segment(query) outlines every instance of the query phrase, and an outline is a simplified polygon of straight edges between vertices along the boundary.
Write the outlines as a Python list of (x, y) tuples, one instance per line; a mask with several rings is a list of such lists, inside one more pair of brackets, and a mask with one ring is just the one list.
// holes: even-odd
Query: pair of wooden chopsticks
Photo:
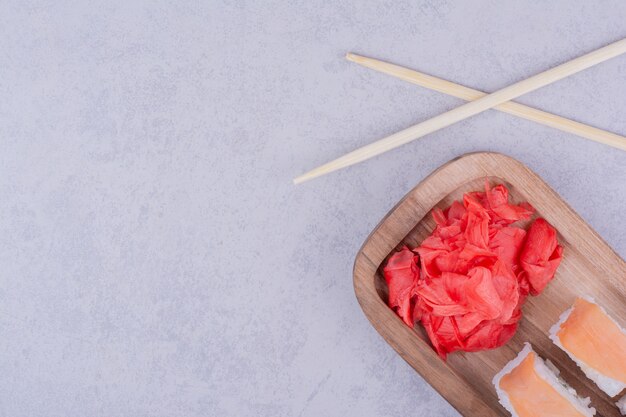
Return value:
[(622, 54), (626, 52), (626, 38), (616, 42), (490, 94), (469, 88), (392, 64), (352, 54), (347, 54), (347, 59), (365, 66), (425, 87), (470, 101), (454, 109), (373, 143), (360, 148), (304, 174), (294, 179), (295, 185), (368, 159), (491, 108), (495, 108), (508, 113), (621, 149), (626, 151), (626, 138), (615, 134), (520, 104), (508, 101)]

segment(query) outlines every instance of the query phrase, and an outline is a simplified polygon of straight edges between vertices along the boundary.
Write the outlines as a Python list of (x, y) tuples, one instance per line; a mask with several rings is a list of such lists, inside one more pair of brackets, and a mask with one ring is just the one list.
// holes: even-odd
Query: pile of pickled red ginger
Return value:
[(433, 215), (437, 229), (415, 249), (404, 247), (390, 257), (384, 269), (384, 275), (389, 291), (388, 303), (409, 327), (421, 321), (437, 353), (445, 360), (448, 353), (458, 350), (475, 351), (496, 348), (507, 342), (514, 334), (521, 316), (521, 307), (528, 294), (538, 295), (553, 277), (562, 257), (562, 248), (557, 242), (555, 229), (543, 219), (536, 219), (527, 231), (511, 224), (530, 218), (534, 210), (528, 203), (516, 205), (508, 203), (508, 189), (500, 184), (491, 189), (487, 182), (485, 192), (473, 192), (464, 194), (463, 203), (455, 202), (445, 210), (435, 209)]

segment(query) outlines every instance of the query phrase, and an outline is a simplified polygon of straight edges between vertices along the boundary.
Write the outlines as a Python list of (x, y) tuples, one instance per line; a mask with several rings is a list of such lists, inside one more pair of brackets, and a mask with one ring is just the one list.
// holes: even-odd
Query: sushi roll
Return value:
[(552, 341), (569, 355), (569, 356), (598, 387), (608, 395), (613, 397), (619, 394), (626, 386), (626, 332), (607, 314), (605, 310), (590, 299), (578, 298), (572, 307), (562, 314), (559, 320), (550, 330), (550, 337)]
[(558, 370), (550, 363), (545, 361), (534, 352), (530, 344), (526, 343), (521, 352), (511, 361), (494, 377), (493, 382), (501, 404), (515, 417), (547, 416), (578, 417), (590, 417), (595, 415), (596, 410), (589, 406), (590, 400), (578, 397), (575, 390), (567, 385), (558, 375)]

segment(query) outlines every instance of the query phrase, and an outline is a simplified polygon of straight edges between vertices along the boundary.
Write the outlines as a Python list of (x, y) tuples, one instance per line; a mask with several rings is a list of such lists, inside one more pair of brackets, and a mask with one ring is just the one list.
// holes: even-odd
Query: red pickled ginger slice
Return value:
[(463, 283), (462, 290), (464, 294), (469, 311), (476, 312), (486, 320), (491, 320), (499, 318), (503, 303), (494, 285), (491, 271), (483, 267), (476, 267), (469, 271), (467, 278)]
[(519, 205), (513, 205), (508, 202), (508, 191), (506, 187), (501, 184), (491, 189), (488, 182), (485, 182), (485, 204), (494, 223), (507, 224), (513, 223), (519, 220), (528, 219), (534, 211), (533, 207), (527, 203), (523, 203)]
[[(422, 323), (437, 353), (445, 361), (448, 354), (458, 350), (472, 352), (497, 348), (509, 341), (517, 329), (517, 322), (503, 325), (493, 321), (481, 320), (476, 313), (471, 313), (461, 316), (440, 317), (429, 313), (423, 313)], [(469, 329), (469, 333), (463, 331)]]
[(416, 289), (420, 274), (418, 263), (419, 256), (405, 246), (399, 251), (393, 254), (389, 259), (384, 269), (384, 275), (388, 288), (389, 293), (388, 304), (392, 307), (408, 326), (413, 327), (414, 303), (413, 297), (416, 296)]
[(503, 227), (501, 228), (494, 228), (490, 229), (489, 249), (509, 268), (515, 272), (518, 268), (518, 262), (519, 254), (526, 236), (526, 231), (520, 228), (514, 227)]
[(417, 291), (421, 301), (426, 309), (438, 316), (448, 316), (464, 314), (469, 311), (464, 301), (465, 295), (459, 290), (463, 287), (463, 283), (467, 281), (466, 276), (448, 272), (444, 272), (440, 278), (427, 281), (421, 281), (418, 286)]
[(528, 232), (520, 257), (520, 264), (524, 272), (523, 276), (527, 281), (532, 295), (537, 295), (543, 290), (549, 281), (553, 278), (562, 258), (562, 248), (558, 243), (556, 237), (556, 230), (545, 220), (540, 218), (533, 223)]
[(424, 313), (421, 321), (426, 331), (433, 346), (439, 355), (444, 360), (446, 360), (447, 354), (454, 351), (462, 348), (461, 344), (458, 337), (458, 333), (453, 326), (453, 318), (437, 316), (429, 313)]
[(467, 223), (465, 231), (465, 237), (468, 243), (470, 243), (476, 246), (485, 248), (488, 246), (489, 238), (489, 227), (490, 217), (486, 210), (481, 203), (480, 199), (476, 198), (476, 192), (471, 194), (465, 194), (464, 199), (464, 204), (467, 210)]
[[(422, 242), (422, 245), (415, 250), (419, 254), (421, 263), (422, 272), (425, 277), (431, 278), (440, 276), (443, 268), (443, 270), (453, 270), (456, 264), (456, 260), (454, 256), (451, 256), (451, 249), (449, 245), (445, 243), (443, 239), (435, 235), (431, 235)], [(443, 259), (437, 259), (441, 257)]]

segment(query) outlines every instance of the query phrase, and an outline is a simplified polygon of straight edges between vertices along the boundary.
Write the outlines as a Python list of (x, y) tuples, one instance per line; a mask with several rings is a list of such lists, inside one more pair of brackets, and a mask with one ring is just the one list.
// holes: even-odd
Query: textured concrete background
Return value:
[[(294, 188), (292, 177), (357, 147), (459, 105), (460, 101), (361, 68), (342, 59), (347, 50), (382, 58), (489, 92), (626, 36), (626, 1), (412, 1), (158, 2), (124, 0), (118, 2), (2, 1), (0, 10), (0, 416), (24, 416), (453, 416), (458, 414), (388, 347), (366, 320), (354, 298), (351, 273), (354, 255), (372, 228), (407, 191), (438, 166), (463, 153), (480, 150), (500, 151), (520, 159), (547, 180), (623, 257), (626, 253), (623, 216), (626, 205), (626, 153), (491, 110), (351, 169)], [(522, 102), (626, 135), (626, 59), (625, 55), (523, 97)]]

